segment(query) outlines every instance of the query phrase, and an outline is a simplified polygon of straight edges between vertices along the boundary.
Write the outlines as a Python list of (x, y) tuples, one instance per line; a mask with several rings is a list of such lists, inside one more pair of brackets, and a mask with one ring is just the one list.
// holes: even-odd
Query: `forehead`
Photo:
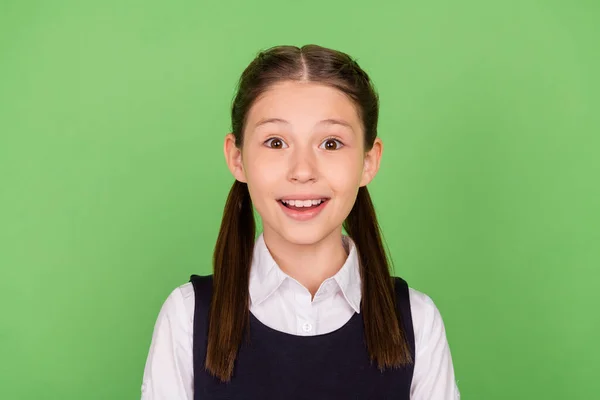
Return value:
[(295, 125), (302, 125), (310, 128), (319, 121), (327, 119), (342, 119), (352, 126), (357, 133), (360, 129), (361, 123), (355, 103), (343, 92), (333, 87), (322, 84), (310, 82), (284, 81), (272, 86), (260, 96), (256, 100), (249, 111), (247, 118), (247, 127), (251, 130), (258, 121), (268, 118), (278, 118), (286, 120)]

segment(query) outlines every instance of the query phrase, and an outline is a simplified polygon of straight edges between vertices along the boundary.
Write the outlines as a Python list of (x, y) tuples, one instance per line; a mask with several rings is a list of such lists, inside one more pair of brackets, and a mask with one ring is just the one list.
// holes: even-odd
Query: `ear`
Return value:
[(381, 157), (383, 152), (383, 144), (380, 138), (376, 138), (372, 147), (369, 151), (365, 153), (364, 161), (363, 170), (360, 186), (365, 186), (370, 183), (377, 173), (379, 169)]
[(225, 138), (224, 145), (224, 153), (227, 164), (230, 171), (236, 180), (241, 182), (246, 183), (246, 178), (242, 158), (242, 150), (236, 146), (236, 141), (235, 137), (232, 133), (228, 133)]

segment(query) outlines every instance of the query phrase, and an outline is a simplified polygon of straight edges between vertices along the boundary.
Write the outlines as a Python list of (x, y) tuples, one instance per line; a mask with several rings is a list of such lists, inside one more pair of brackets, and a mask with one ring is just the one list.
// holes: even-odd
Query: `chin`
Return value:
[(297, 226), (280, 229), (274, 229), (283, 240), (295, 245), (313, 245), (320, 242), (325, 239), (333, 233), (336, 229), (327, 229), (308, 226), (301, 227)]

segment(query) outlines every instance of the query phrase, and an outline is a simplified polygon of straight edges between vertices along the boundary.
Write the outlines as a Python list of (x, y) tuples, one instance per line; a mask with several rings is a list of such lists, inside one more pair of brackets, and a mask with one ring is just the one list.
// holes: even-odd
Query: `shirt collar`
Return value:
[(273, 258), (265, 243), (263, 234), (261, 233), (255, 242), (250, 272), (249, 285), (249, 292), (252, 303), (256, 305), (260, 304), (278, 289), (287, 276), (279, 267)]
[(361, 283), (359, 259), (356, 246), (352, 239), (349, 236), (343, 235), (342, 238), (344, 246), (349, 255), (342, 267), (333, 277), (333, 278), (337, 283), (350, 306), (358, 313), (360, 313), (361, 293)]
[[(261, 233), (255, 242), (249, 280), (249, 292), (252, 303), (256, 305), (261, 303), (274, 293), (289, 276), (282, 271), (274, 260), (265, 243), (263, 234)], [(352, 239), (346, 235), (342, 235), (343, 244), (348, 254), (346, 260), (341, 268), (333, 277), (329, 278), (336, 282), (350, 306), (358, 313), (360, 313), (361, 291), (361, 282), (357, 249)]]

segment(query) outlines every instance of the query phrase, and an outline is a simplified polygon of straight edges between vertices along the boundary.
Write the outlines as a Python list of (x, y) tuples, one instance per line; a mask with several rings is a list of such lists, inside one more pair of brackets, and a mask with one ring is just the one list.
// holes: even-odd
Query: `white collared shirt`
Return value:
[[(356, 313), (360, 313), (361, 289), (358, 255), (353, 241), (347, 236), (343, 236), (343, 242), (349, 255), (340, 270), (321, 284), (313, 299), (309, 291), (297, 281), (283, 272), (272, 258), (261, 233), (255, 243), (249, 283), (250, 311), (259, 321), (272, 328), (287, 333), (305, 336), (325, 334), (340, 328)], [(142, 387), (142, 400), (193, 400), (193, 318), (195, 302), (193, 285), (189, 282), (172, 291), (162, 306), (154, 328), (151, 345), (145, 366)], [(411, 400), (458, 400), (460, 396), (455, 381), (453, 365), (442, 319), (437, 307), (427, 295), (410, 288), (409, 294), (415, 340), (415, 365), (411, 389)]]

